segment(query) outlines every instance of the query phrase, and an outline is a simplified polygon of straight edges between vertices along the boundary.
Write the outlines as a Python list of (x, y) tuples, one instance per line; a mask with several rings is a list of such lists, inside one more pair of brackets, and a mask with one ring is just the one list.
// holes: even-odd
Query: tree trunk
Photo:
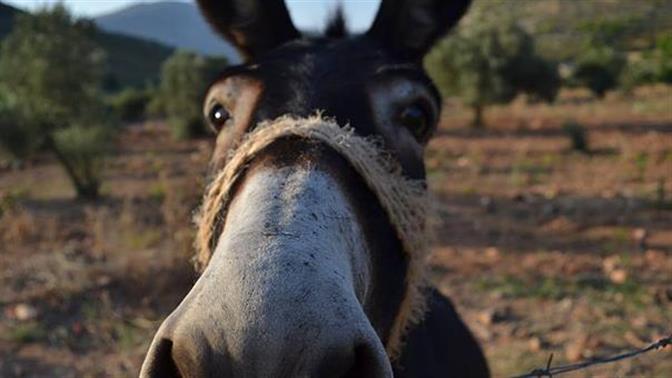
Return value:
[(83, 199), (89, 199), (89, 200), (98, 198), (99, 190), (98, 184), (89, 182), (80, 178), (74, 168), (60, 150), (59, 150), (51, 136), (48, 136), (46, 143), (47, 147), (54, 155), (65, 170), (68, 177), (75, 188), (78, 198)]
[(484, 122), (483, 117), (484, 109), (483, 105), (479, 104), (477, 104), (472, 107), (472, 108), (474, 112), (474, 118), (471, 125), (474, 128), (478, 129), (482, 129), (484, 126)]

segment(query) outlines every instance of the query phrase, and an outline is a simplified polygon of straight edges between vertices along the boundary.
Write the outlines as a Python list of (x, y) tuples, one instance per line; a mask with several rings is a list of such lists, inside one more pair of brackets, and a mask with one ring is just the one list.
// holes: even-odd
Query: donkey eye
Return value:
[(399, 122), (405, 127), (420, 141), (424, 141), (430, 129), (430, 117), (428, 112), (419, 104), (415, 104), (406, 107), (402, 110), (399, 116)]
[(231, 118), (229, 113), (221, 104), (216, 104), (211, 108), (208, 118), (209, 118), (209, 122), (211, 126), (215, 132), (219, 132), (223, 128), (227, 121)]

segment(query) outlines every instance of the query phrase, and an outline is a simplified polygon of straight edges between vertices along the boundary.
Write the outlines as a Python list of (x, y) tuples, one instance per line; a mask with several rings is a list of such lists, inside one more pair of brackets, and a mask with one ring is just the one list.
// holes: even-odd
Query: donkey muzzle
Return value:
[(227, 207), (225, 223), (219, 234), (215, 248), (202, 275), (182, 303), (165, 321), (154, 338), (141, 373), (145, 377), (390, 377), (392, 369), (383, 344), (363, 309), (370, 278), (367, 241), (355, 211), (343, 188), (344, 184), (320, 163), (303, 164), (291, 161), (280, 165), (259, 160), (245, 173)]

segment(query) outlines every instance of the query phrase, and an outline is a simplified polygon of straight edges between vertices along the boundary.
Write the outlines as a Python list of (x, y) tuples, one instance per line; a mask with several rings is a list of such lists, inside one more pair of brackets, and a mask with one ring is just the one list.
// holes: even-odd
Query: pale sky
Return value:
[[(153, 2), (157, 0), (0, 0), (22, 9), (31, 10), (61, 2), (65, 3), (75, 15), (91, 17), (117, 10), (132, 4)], [(337, 4), (339, 0), (288, 0), (288, 5), (295, 23), (300, 29), (321, 29), (330, 11)], [(347, 16), (348, 24), (353, 31), (360, 31), (369, 27), (379, 6), (380, 0), (341, 0)], [(194, 1), (192, 0), (177, 0), (181, 1)]]

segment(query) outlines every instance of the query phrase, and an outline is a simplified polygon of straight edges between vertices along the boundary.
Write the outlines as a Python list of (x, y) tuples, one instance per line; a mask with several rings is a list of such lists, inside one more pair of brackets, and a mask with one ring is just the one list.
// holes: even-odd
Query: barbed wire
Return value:
[(574, 371), (588, 368), (595, 365), (611, 363), (630, 358), (646, 353), (653, 350), (661, 350), (672, 344), (672, 333), (670, 336), (663, 338), (640, 349), (608, 357), (599, 357), (573, 364), (556, 366), (552, 367), (553, 354), (551, 354), (545, 368), (537, 368), (528, 373), (511, 377), (514, 378), (533, 378), (550, 377)]

